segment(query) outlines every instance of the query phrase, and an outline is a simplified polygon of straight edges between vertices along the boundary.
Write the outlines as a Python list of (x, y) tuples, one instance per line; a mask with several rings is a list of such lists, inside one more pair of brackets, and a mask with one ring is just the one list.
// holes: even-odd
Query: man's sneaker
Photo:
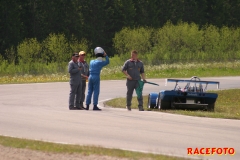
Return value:
[(101, 109), (96, 106), (98, 105), (94, 105), (93, 110), (97, 111), (101, 111)]
[(126, 108), (129, 110), (127, 111), (131, 111), (131, 107), (130, 106), (126, 106)]

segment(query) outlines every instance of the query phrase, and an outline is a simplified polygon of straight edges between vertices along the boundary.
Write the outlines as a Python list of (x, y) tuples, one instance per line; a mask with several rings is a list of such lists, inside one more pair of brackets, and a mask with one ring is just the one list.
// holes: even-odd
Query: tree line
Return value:
[[(86, 40), (89, 49), (93, 48), (96, 46), (101, 46), (106, 49), (112, 56), (116, 51), (113, 45), (113, 39), (116, 33), (127, 27), (132, 29), (140, 27), (161, 28), (169, 21), (176, 25), (179, 21), (197, 24), (200, 28), (208, 24), (218, 27), (240, 27), (240, 0), (153, 0), (103, 0), (99, 1), (93, 0), (22, 0), (0, 0), (0, 49), (1, 59), (8, 60), (14, 56), (16, 62), (19, 56), (17, 50), (17, 46), (27, 39), (34, 38), (41, 43), (45, 40), (52, 34), (63, 34), (68, 41), (71, 41), (73, 36), (78, 41)], [(9, 51), (15, 51), (12, 56)]]
[(171, 24), (173, 23), (167, 22), (163, 27), (155, 29), (148, 27), (141, 27), (133, 29), (128, 28), (124, 28), (120, 31), (115, 34), (113, 41), (116, 52), (120, 54), (119, 58), (123, 60), (130, 56), (125, 54), (132, 50), (136, 48), (140, 52), (139, 56), (143, 59), (145, 64), (157, 65), (161, 64), (160, 61), (162, 62), (165, 61), (169, 63), (184, 62), (196, 62), (219, 61), (224, 61), (235, 60), (240, 59), (240, 28), (223, 27), (219, 28), (215, 26), (211, 25), (207, 25), (201, 28), (194, 23), (187, 23), (181, 22), (176, 25)]

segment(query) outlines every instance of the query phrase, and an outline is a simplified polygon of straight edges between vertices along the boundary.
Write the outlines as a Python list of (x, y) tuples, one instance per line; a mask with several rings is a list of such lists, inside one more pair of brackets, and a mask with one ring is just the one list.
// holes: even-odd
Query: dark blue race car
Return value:
[[(158, 93), (150, 93), (148, 97), (148, 108), (169, 109), (201, 109), (209, 111), (214, 111), (215, 103), (217, 99), (218, 95), (219, 94), (206, 92), (208, 84), (217, 84), (217, 88), (219, 88), (219, 82), (213, 81), (201, 81), (199, 77), (193, 76), (190, 80), (174, 79), (166, 79), (166, 85), (168, 81), (169, 82), (175, 82), (176, 84), (173, 90), (162, 90)], [(181, 83), (183, 82), (187, 83), (182, 89), (179, 85), (179, 83)]]

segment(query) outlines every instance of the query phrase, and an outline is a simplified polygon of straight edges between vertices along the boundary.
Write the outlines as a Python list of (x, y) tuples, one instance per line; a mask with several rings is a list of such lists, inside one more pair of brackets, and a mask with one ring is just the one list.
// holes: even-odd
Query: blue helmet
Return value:
[(105, 51), (100, 47), (96, 47), (94, 50), (94, 54), (98, 57), (103, 57)]

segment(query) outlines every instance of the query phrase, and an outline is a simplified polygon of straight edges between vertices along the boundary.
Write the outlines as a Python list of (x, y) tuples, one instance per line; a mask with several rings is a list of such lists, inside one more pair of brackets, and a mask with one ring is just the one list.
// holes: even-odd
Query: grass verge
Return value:
[[(185, 78), (189, 78), (193, 76), (203, 77), (207, 77), (230, 76), (239, 76), (240, 65), (240, 61), (233, 62), (223, 62), (201, 63), (190, 63), (186, 64), (180, 63), (171, 64), (151, 65), (145, 65), (145, 72), (147, 79), (152, 78), (170, 78), (174, 77)], [(69, 81), (69, 75), (66, 70), (65, 72), (52, 74), (32, 75), (27, 74), (23, 75), (15, 75), (11, 74), (7, 75), (0, 75), (0, 84), (23, 83), (30, 83), (53, 82), (65, 82)], [(101, 74), (101, 79), (104, 80), (123, 79), (123, 74), (121, 71), (121, 66), (117, 64), (112, 64), (103, 68)]]
[(18, 148), (35, 150), (38, 151), (56, 153), (66, 153), (71, 154), (75, 153), (84, 155), (85, 156), (91, 155), (95, 155), (115, 157), (123, 158), (136, 159), (144, 159), (165, 160), (183, 160), (187, 158), (185, 158), (173, 157), (169, 156), (153, 154), (149, 153), (145, 153), (129, 151), (117, 149), (109, 149), (100, 147), (92, 146), (69, 145), (63, 144), (58, 144), (54, 143), (31, 140), (15, 138), (10, 137), (0, 136), (0, 143), (2, 146)]
[[(182, 78), (189, 78), (195, 75), (195, 76), (202, 77), (209, 77), (230, 76), (238, 76), (240, 75), (239, 71), (240, 67), (240, 61), (237, 61), (233, 62), (223, 62), (201, 63), (176, 63), (172, 64), (150, 65), (145, 65), (144, 69), (145, 71), (146, 77), (147, 79), (152, 78), (171, 78), (175, 77)], [(101, 75), (102, 80), (103, 79), (120, 79), (124, 75), (121, 71), (121, 66), (110, 66), (112, 67), (107, 67), (103, 68)]]
[[(226, 90), (212, 91), (210, 92), (217, 93), (218, 93), (218, 98), (215, 104), (215, 110), (214, 112), (210, 112), (198, 110), (199, 111), (183, 110), (160, 110), (156, 109), (150, 110), (153, 111), (163, 112), (170, 113), (179, 114), (192, 116), (205, 117), (217, 118), (236, 119), (240, 119), (240, 103), (239, 99), (240, 95), (240, 89), (229, 89), (231, 90)], [(125, 108), (126, 106), (125, 101), (127, 100), (124, 98), (115, 98), (117, 99), (113, 99), (106, 102), (104, 103), (108, 106), (111, 106), (117, 108)], [(137, 99), (136, 97), (133, 97), (132, 103), (132, 107), (133, 109), (137, 109), (138, 104)], [(144, 108), (146, 109), (148, 98), (147, 94), (146, 96), (143, 96), (144, 104)]]
[(35, 75), (27, 75), (29, 74), (21, 75), (16, 75), (0, 76), (0, 84), (10, 84), (19, 83), (17, 84), (24, 83), (36, 83), (53, 82), (65, 82), (69, 81), (69, 75), (67, 74), (60, 73), (58, 74), (53, 74)]

